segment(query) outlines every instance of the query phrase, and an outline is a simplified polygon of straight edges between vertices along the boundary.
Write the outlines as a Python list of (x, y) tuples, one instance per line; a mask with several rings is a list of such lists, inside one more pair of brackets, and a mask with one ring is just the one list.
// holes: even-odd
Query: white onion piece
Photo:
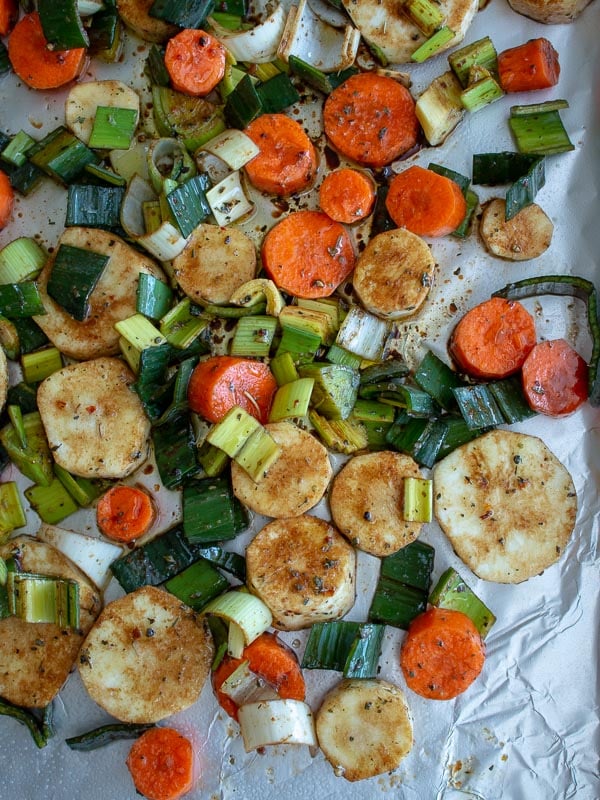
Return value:
[(59, 550), (86, 574), (98, 588), (105, 589), (112, 576), (109, 570), (110, 564), (122, 555), (122, 548), (100, 539), (60, 528), (49, 524), (42, 524), (37, 534), (37, 538), (53, 546)]
[(260, 150), (250, 137), (246, 135), (243, 131), (235, 129), (227, 129), (213, 138), (203, 145), (203, 149), (218, 157), (226, 163), (231, 169), (236, 170), (240, 169), (260, 152)]
[(265, 63), (271, 61), (275, 58), (279, 44), (285, 25), (286, 15), (282, 6), (278, 5), (266, 20), (250, 30), (219, 37), (221, 42), (232, 54), (237, 60), (255, 63)]
[(254, 207), (245, 194), (241, 183), (239, 170), (231, 173), (219, 183), (206, 192), (206, 198), (218, 225), (222, 227), (237, 221), (248, 214)]
[(305, 0), (300, 0), (298, 7), (291, 6), (277, 55), (287, 62), (290, 55), (294, 55), (325, 73), (338, 72), (351, 66), (355, 61), (360, 41), (360, 32), (349, 23), (341, 30), (330, 25), (319, 18)]
[(239, 708), (238, 718), (246, 752), (268, 745), (293, 744), (316, 746), (317, 742), (313, 715), (310, 706), (300, 700), (286, 699), (278, 699), (246, 704)]

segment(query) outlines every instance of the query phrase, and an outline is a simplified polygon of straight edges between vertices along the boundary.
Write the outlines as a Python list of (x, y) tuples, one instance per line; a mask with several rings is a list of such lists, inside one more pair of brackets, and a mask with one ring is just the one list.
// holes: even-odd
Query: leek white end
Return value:
[(300, 745), (317, 746), (317, 739), (315, 729), (314, 720), (311, 709), (305, 702), (291, 699), (277, 699), (245, 704), (238, 710), (238, 716), (245, 749), (248, 752), (267, 745), (293, 744)]

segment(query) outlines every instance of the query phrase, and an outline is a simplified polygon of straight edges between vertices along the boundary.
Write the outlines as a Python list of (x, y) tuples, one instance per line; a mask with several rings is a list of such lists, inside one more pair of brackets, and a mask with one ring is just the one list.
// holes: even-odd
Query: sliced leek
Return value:
[(209, 140), (202, 148), (215, 156), (216, 156), (226, 163), (233, 170), (239, 170), (260, 152), (258, 147), (249, 136), (237, 129), (228, 129)]
[(309, 705), (302, 701), (290, 699), (278, 699), (246, 704), (239, 709), (238, 715), (245, 751), (249, 752), (268, 745), (290, 744), (316, 746), (317, 742), (313, 715)]
[(265, 21), (257, 25), (250, 30), (219, 36), (221, 41), (237, 61), (246, 61), (252, 63), (263, 63), (271, 61), (275, 58), (284, 29), (286, 21), (286, 14), (283, 5), (279, 4)]
[(231, 296), (229, 301), (231, 304), (245, 307), (255, 305), (266, 300), (266, 314), (270, 316), (278, 316), (285, 306), (283, 298), (276, 285), (272, 280), (263, 278), (257, 278), (242, 284)]
[(231, 173), (216, 185), (206, 192), (206, 197), (216, 222), (222, 227), (238, 221), (253, 211), (254, 205), (247, 197), (242, 186), (240, 172), (236, 171)]
[(231, 591), (217, 597), (204, 608), (205, 613), (212, 614), (238, 626), (241, 632), (244, 645), (248, 645), (269, 628), (272, 623), (272, 616), (271, 612), (264, 602), (254, 595), (240, 591)]

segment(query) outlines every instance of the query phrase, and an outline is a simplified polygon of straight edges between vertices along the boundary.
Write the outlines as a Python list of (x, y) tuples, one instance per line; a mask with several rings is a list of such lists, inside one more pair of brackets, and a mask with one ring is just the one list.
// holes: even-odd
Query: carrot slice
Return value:
[(415, 111), (415, 103), (409, 91), (397, 81), (392, 78), (366, 72), (353, 75), (330, 93), (325, 102), (323, 112), (324, 130), (329, 140), (338, 151), (359, 164), (381, 168), (417, 145), (420, 127)]
[(188, 387), (188, 401), (190, 408), (210, 422), (218, 422), (234, 406), (239, 406), (255, 417), (263, 424), (268, 421), (268, 415), (277, 386), (276, 380), (266, 364), (250, 359), (232, 356), (214, 356), (198, 364), (191, 375)]
[(450, 179), (415, 164), (395, 176), (391, 181), (386, 201), (386, 206), (391, 217), (395, 224), (421, 236), (434, 237), (443, 236), (455, 230), (464, 219), (467, 208), (463, 194), (459, 186)]
[(112, 539), (122, 542), (130, 542), (140, 537), (150, 529), (156, 517), (156, 510), (150, 495), (145, 491), (137, 487), (122, 485), (117, 485), (108, 490), (99, 500), (96, 511), (97, 524), (102, 533)]
[(329, 296), (354, 269), (355, 255), (351, 239), (345, 228), (322, 212), (304, 210), (290, 214), (270, 230), (263, 241), (262, 250), (262, 263), (267, 274), (283, 291), (301, 298), (316, 298)]
[(410, 626), (401, 649), (400, 662), (408, 687), (423, 697), (440, 700), (452, 699), (467, 689), (481, 672), (485, 659), (485, 646), (472, 620), (462, 612), (433, 607), (414, 619)]
[(376, 195), (373, 181), (363, 172), (349, 168), (341, 168), (328, 174), (322, 182), (319, 192), (319, 202), (322, 210), (330, 217), (336, 221), (349, 224), (365, 219), (372, 212)]
[(42, 90), (58, 88), (77, 78), (85, 65), (86, 55), (85, 47), (61, 51), (50, 50), (44, 35), (38, 13), (32, 12), (23, 17), (14, 27), (8, 39), (8, 54), (15, 73), (31, 88)]
[(190, 741), (173, 728), (165, 727), (154, 727), (144, 732), (135, 742), (131, 748), (126, 763), (132, 777), (136, 790), (150, 800), (177, 800), (192, 789), (194, 781), (194, 751)]
[(454, 329), (449, 344), (449, 351), (460, 369), (469, 375), (476, 377), (495, 379), (503, 378), (516, 372), (521, 368), (527, 356), (536, 343), (536, 336), (534, 319), (520, 303), (495, 297), (480, 304), (467, 312)]
[(573, 413), (588, 397), (588, 370), (586, 362), (564, 339), (541, 341), (531, 349), (522, 367), (522, 382), (525, 395), (532, 410), (554, 417), (561, 417)]
[(218, 40), (205, 31), (197, 29), (184, 29), (167, 42), (164, 59), (166, 67), (170, 77), (172, 86), (177, 91), (193, 96), (206, 96), (224, 77), (226, 65), (226, 49)]
[(309, 137), (299, 123), (283, 114), (264, 114), (252, 121), (244, 131), (261, 151), (245, 167), (248, 178), (253, 185), (261, 191), (279, 196), (286, 196), (304, 191), (311, 187), (315, 179), (317, 168), (317, 158), (315, 149)]
[(0, 229), (6, 226), (10, 219), (14, 204), (14, 191), (8, 177), (4, 172), (0, 171)]
[(17, 0), (0, 0), (0, 36), (7, 36), (17, 19), (19, 6)]
[(212, 678), (212, 683), (218, 702), (231, 717), (237, 719), (238, 706), (231, 697), (219, 690), (225, 681), (246, 659), (249, 663), (249, 669), (273, 687), (282, 699), (305, 700), (305, 682), (298, 660), (293, 650), (278, 638), (275, 633), (265, 632), (244, 649), (242, 657), (238, 659), (226, 656), (214, 672)]
[(538, 90), (551, 87), (557, 84), (560, 73), (559, 57), (551, 42), (545, 38), (541, 37), (529, 41), (516, 47), (505, 50), (498, 55), (498, 69), (500, 84), (505, 92), (516, 92)]

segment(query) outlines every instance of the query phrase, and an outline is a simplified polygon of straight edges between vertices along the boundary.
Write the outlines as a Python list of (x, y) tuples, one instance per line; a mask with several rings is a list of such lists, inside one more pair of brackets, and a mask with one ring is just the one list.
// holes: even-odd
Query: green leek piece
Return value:
[(26, 237), (20, 237), (10, 242), (0, 250), (0, 284), (10, 284), (35, 279), (46, 262), (47, 254), (43, 248), (33, 239)]
[(170, 345), (176, 348), (185, 349), (198, 339), (209, 328), (210, 318), (205, 315), (198, 315), (194, 313), (190, 299), (185, 297), (160, 319), (160, 331)]
[(320, 415), (315, 410), (309, 410), (309, 420), (314, 427), (319, 437), (327, 447), (331, 450), (349, 455), (367, 448), (368, 440), (365, 428), (360, 421), (350, 418), (343, 420), (332, 420)]
[[(278, 59), (277, 58), (277, 63), (273, 61), (252, 65), (254, 64), (248, 63), (244, 64), (245, 68), (252, 71), (252, 76), (257, 79), (257, 85), (266, 81), (282, 73), (289, 73), (285, 63)], [(211, 16), (214, 20), (214, 15)]]
[(7, 400), (7, 405), (17, 405), (21, 410), (22, 414), (27, 414), (38, 410), (37, 401), (37, 393), (36, 388), (30, 386), (21, 381), (10, 387), (8, 391)]
[(389, 323), (364, 310), (360, 307), (353, 305), (341, 325), (336, 338), (335, 344), (359, 356), (363, 359), (376, 362), (381, 360), (390, 329)]
[(171, 349), (167, 343), (156, 347), (147, 348), (140, 353), (139, 363), (136, 380), (132, 387), (138, 395), (149, 418), (153, 421), (159, 420), (170, 404), (172, 392), (172, 383), (169, 379), (168, 371)]
[[(229, 13), (215, 11), (210, 14), (211, 20), (219, 27), (228, 31), (241, 31), (246, 29), (242, 16)], [(263, 65), (257, 63), (256, 68), (263, 66)]]
[(459, 409), (469, 428), (474, 429), (490, 428), (504, 423), (505, 419), (487, 384), (475, 384), (471, 385), (458, 387), (453, 390)]
[(184, 145), (189, 151), (193, 152), (226, 128), (223, 107), (215, 104), (203, 98), (189, 96), (162, 86), (152, 86), (153, 112), (158, 131), (161, 136), (175, 136), (181, 139)]
[(300, 378), (311, 378), (315, 380), (311, 395), (311, 405), (320, 415), (333, 420), (346, 419), (351, 412), (357, 397), (360, 378), (357, 371), (345, 366), (336, 364), (313, 363), (300, 366), (298, 371)]
[(369, 621), (407, 630), (413, 619), (426, 610), (427, 606), (427, 593), (380, 575), (375, 593), (373, 597), (368, 616)]
[(126, 150), (130, 148), (137, 123), (138, 114), (135, 109), (115, 107), (97, 106), (93, 126), (88, 143), (91, 148), (112, 150), (117, 149)]
[(55, 624), (62, 628), (78, 629), (80, 624), (79, 583), (73, 580), (22, 572), (10, 572), (8, 578), (7, 587), (10, 612), (25, 621), (37, 623), (42, 622)]
[(149, 47), (148, 56), (146, 62), (146, 70), (150, 79), (150, 85), (166, 87), (170, 85), (170, 77), (164, 61), (164, 57), (165, 53), (164, 49), (155, 44)]
[(71, 750), (87, 752), (100, 748), (115, 741), (133, 739), (137, 739), (147, 730), (154, 727), (154, 723), (111, 723), (89, 731), (83, 734), (65, 739), (65, 743)]
[(287, 326), (282, 328), (282, 334), (276, 354), (278, 356), (284, 353), (288, 352), (293, 355), (295, 362), (312, 360), (321, 344), (321, 337), (312, 331), (295, 327)]
[(97, 163), (100, 159), (93, 151), (64, 127), (60, 126), (45, 137), (32, 148), (29, 153), (29, 161), (55, 180), (67, 185), (73, 182), (81, 173), (89, 163)]
[(438, 408), (433, 398), (428, 393), (410, 385), (398, 383), (394, 381), (386, 384), (371, 384), (361, 387), (358, 394), (363, 398), (370, 399), (374, 397), (378, 398), (381, 402), (405, 409), (411, 417), (431, 417), (437, 413)]
[(115, 328), (124, 339), (140, 353), (147, 348), (151, 347), (155, 347), (166, 343), (166, 339), (158, 329), (142, 314), (136, 313), (135, 315), (119, 322), (115, 323)]
[(233, 458), (238, 454), (252, 433), (260, 427), (260, 422), (242, 408), (234, 405), (219, 422), (213, 425), (206, 438), (209, 443), (219, 448)]
[(206, 190), (210, 188), (210, 179), (205, 173), (192, 177), (180, 184), (165, 196), (170, 210), (183, 236), (188, 237), (197, 226), (208, 218), (211, 212), (210, 206), (206, 197)]
[(438, 582), (432, 591), (428, 601), (433, 605), (440, 608), (456, 610), (466, 614), (475, 625), (482, 638), (486, 637), (496, 620), (495, 616), (473, 591), (453, 568), (448, 568), (441, 576)]
[(45, 39), (54, 49), (59, 51), (77, 48), (87, 48), (89, 44), (89, 38), (83, 24), (77, 5), (77, 0), (63, 0), (59, 3), (49, 0), (38, 0), (37, 7)]
[(337, 621), (316, 623), (311, 627), (301, 665), (303, 669), (323, 669), (341, 671), (346, 678), (372, 678), (377, 676), (384, 631), (384, 626), (370, 623), (362, 623), (351, 621), (339, 620)]
[(353, 369), (359, 369), (362, 362), (362, 358), (335, 344), (332, 344), (327, 352), (327, 360), (335, 364), (341, 364), (349, 367)]
[(299, 378), (292, 354), (288, 351), (278, 355), (270, 361), (269, 366), (275, 378), (277, 383), (280, 387), (287, 383), (291, 383)]
[(20, 341), (18, 332), (14, 321), (9, 320), (5, 317), (0, 316), (0, 345), (5, 353), (7, 358), (11, 360), (17, 360), (20, 354)]
[(445, 20), (445, 17), (439, 6), (429, 0), (404, 0), (401, 5), (401, 9), (426, 37), (432, 36), (437, 30), (441, 28)]
[(7, 582), (8, 572), (8, 567), (5, 560), (0, 557), (0, 586), (5, 587)]
[(54, 463), (54, 472), (57, 477), (71, 496), (80, 507), (88, 507), (102, 494), (102, 489), (99, 484), (95, 484), (92, 480), (77, 476), (71, 474), (57, 463)]
[(154, 233), (160, 228), (163, 221), (160, 201), (156, 200), (144, 201), (142, 204), (142, 210), (144, 225), (144, 229), (146, 233)]
[(7, 701), (0, 699), (0, 715), (11, 717), (27, 727), (37, 747), (41, 749), (47, 745), (50, 737), (50, 733), (33, 713), (21, 707), (13, 705)]
[(432, 481), (427, 479), (410, 477), (405, 477), (404, 482), (403, 513), (404, 519), (411, 522), (428, 523), (432, 521), (432, 509), (433, 501)]
[(4, 543), (8, 539), (11, 532), (18, 528), (23, 527), (26, 523), (26, 518), (17, 484), (13, 481), (0, 483), (0, 543)]
[(48, 295), (64, 309), (70, 316), (81, 322), (85, 320), (89, 313), (89, 299), (101, 276), (109, 260), (109, 256), (70, 245), (61, 244), (57, 252), (47, 286)]
[(292, 105), (300, 100), (300, 96), (287, 74), (281, 72), (256, 85), (256, 92), (260, 102), (263, 113), (280, 113)]
[(395, 413), (392, 406), (375, 401), (358, 398), (353, 408), (352, 417), (357, 420), (362, 422), (390, 424), (394, 423)]
[(434, 564), (435, 551), (432, 546), (420, 540), (415, 540), (393, 554), (382, 559), (380, 575), (384, 577), (428, 594), (430, 589)]
[(451, 234), (452, 236), (460, 238), (466, 238), (470, 232), (475, 213), (479, 203), (479, 197), (472, 189), (468, 189), (465, 193), (465, 199), (467, 206), (465, 216), (462, 222)]
[[(120, 186), (102, 186), (71, 184), (68, 190), (65, 226), (70, 227), (75, 226), (92, 227), (109, 230), (120, 226), (120, 210), (124, 195), (124, 188)], [(97, 169), (94, 164), (89, 166)]]
[(447, 45), (451, 41), (455, 38), (456, 33), (446, 26), (443, 26), (431, 36), (412, 53), (411, 60), (418, 63), (421, 63), (435, 55)]
[(228, 626), (223, 620), (216, 616), (208, 616), (206, 619), (212, 635), (214, 646), (214, 655), (211, 667), (211, 672), (215, 672), (227, 654), (228, 648)]
[(438, 420), (439, 424), (443, 425), (445, 432), (443, 439), (435, 460), (440, 460), (458, 447), (474, 439), (483, 434), (486, 430), (475, 429), (469, 428), (466, 422), (462, 416), (445, 415), (442, 419)]
[(248, 474), (255, 483), (259, 483), (270, 468), (280, 456), (281, 449), (264, 427), (260, 426), (249, 436), (237, 454), (233, 457), (235, 462)]
[(473, 183), (479, 185), (486, 185), (493, 186), (512, 183), (528, 173), (531, 168), (541, 160), (538, 156), (524, 154), (511, 151), (501, 151), (492, 153), (478, 153), (473, 155), (472, 162)]
[(506, 198), (505, 219), (508, 220), (512, 218), (524, 208), (533, 203), (537, 192), (545, 185), (545, 162), (544, 158), (538, 158), (524, 175), (518, 178), (507, 191)]
[(0, 78), (12, 71), (12, 66), (8, 54), (8, 50), (4, 42), (0, 42)]
[(509, 119), (509, 125), (520, 153), (543, 155), (556, 154), (576, 149), (570, 139), (560, 116), (560, 109), (569, 106), (565, 101), (559, 100), (527, 106), (511, 106), (511, 115)]
[(379, 233), (385, 232), (397, 227), (391, 218), (387, 209), (386, 201), (389, 190), (389, 186), (386, 184), (377, 187), (375, 204), (372, 215), (371, 235), (374, 236)]
[(386, 441), (395, 449), (409, 455), (422, 466), (431, 468), (436, 461), (447, 434), (446, 426), (443, 420), (431, 420), (424, 418), (412, 418), (407, 421), (397, 420), (389, 429), (386, 435)]
[(378, 663), (382, 648), (382, 644), (385, 631), (385, 626), (381, 624), (361, 623), (359, 633), (352, 643), (343, 672), (344, 678), (363, 679), (378, 677)]
[(106, 4), (104, 8), (94, 14), (88, 29), (90, 44), (88, 51), (90, 55), (108, 63), (114, 63), (119, 60), (123, 47), (123, 27), (115, 5)]
[(357, 73), (359, 69), (352, 67), (348, 68), (338, 73), (325, 73), (315, 67), (309, 63), (294, 55), (290, 55), (288, 61), (290, 70), (313, 88), (318, 90), (327, 95), (352, 75)]
[(158, 586), (173, 577), (205, 555), (206, 551), (188, 541), (181, 527), (177, 526), (128, 552), (110, 564), (110, 570), (125, 592), (130, 592), (145, 585)]
[(226, 120), (229, 126), (233, 128), (244, 129), (251, 122), (263, 113), (262, 103), (254, 84), (250, 76), (246, 74), (237, 84), (233, 90), (227, 97), (224, 110)]
[(528, 404), (524, 394), (521, 379), (517, 376), (512, 376), (508, 378), (491, 382), (487, 384), (488, 388), (501, 411), (505, 421), (508, 424), (514, 424), (523, 421), (536, 415), (536, 412), (532, 410)]
[(464, 194), (469, 187), (470, 183), (470, 179), (467, 177), (445, 166), (430, 162), (427, 168), (436, 173), (448, 178), (458, 185), (463, 193)]
[(504, 91), (496, 79), (488, 71), (483, 68), (477, 68), (477, 72), (473, 74), (474, 67), (472, 68), (470, 81), (468, 85), (461, 93), (461, 102), (467, 111), (472, 113), (477, 111), (504, 96)]
[(231, 306), (222, 306), (208, 303), (202, 306), (196, 306), (196, 308), (202, 308), (203, 313), (215, 317), (226, 319), (237, 319), (248, 316), (257, 316), (265, 313), (267, 306), (267, 301), (261, 301), (247, 307)]
[(22, 281), (23, 282), (0, 285), (0, 315), (7, 317), (9, 319), (19, 319), (31, 317), (37, 315), (42, 315), (46, 313), (37, 285), (32, 280)]
[[(224, 549), (217, 545), (212, 545), (208, 546), (202, 546), (197, 549), (197, 554), (222, 570), (229, 573), (244, 584), (246, 577), (246, 565), (245, 558), (237, 553), (224, 550)], [(247, 516), (241, 515), (238, 521), (236, 519), (236, 526), (241, 527), (241, 519), (245, 519), (248, 525)]]
[(36, 384), (63, 367), (62, 356), (57, 347), (49, 347), (47, 348), (23, 355), (21, 359), (21, 364), (23, 372), (23, 377), (26, 383), (31, 384)]
[[(317, 306), (307, 307), (298, 305), (294, 306), (284, 306), (279, 315), (279, 322), (283, 330), (289, 328), (318, 336), (320, 341), (327, 344), (331, 342), (333, 337), (337, 331), (337, 326), (333, 321), (330, 309), (325, 310), (325, 305), (321, 309)], [(337, 319), (337, 308), (334, 313)]]
[(25, 495), (31, 505), (43, 522), (53, 525), (58, 523), (78, 510), (78, 505), (58, 478), (54, 477), (49, 485), (42, 485), (38, 484), (25, 489)]
[(22, 412), (19, 406), (12, 405), (8, 405), (7, 412), (10, 420), (15, 430), (18, 442), (23, 449), (27, 446), (27, 433), (24, 425)]
[(206, 22), (207, 17), (211, 14), (215, 6), (214, 0), (154, 0), (149, 11), (150, 16), (159, 19), (177, 26), (181, 28), (196, 29), (202, 29)]
[(27, 442), (26, 447), (22, 447), (19, 436), (12, 424), (5, 426), (0, 432), (0, 441), (7, 452), (11, 460), (24, 475), (34, 482), (43, 486), (49, 486), (53, 479), (52, 458), (39, 412), (31, 412), (23, 415), (23, 424), (25, 429)]
[(231, 355), (255, 357), (260, 358), (268, 356), (277, 328), (277, 319), (269, 316), (254, 316), (241, 318), (237, 323), (230, 349)]
[(438, 404), (445, 410), (451, 410), (456, 408), (456, 400), (452, 390), (464, 384), (460, 376), (455, 372), (431, 351), (429, 350), (418, 365), (414, 375), (414, 381), (421, 389), (431, 395)]
[(196, 175), (197, 171), (195, 163), (183, 144), (178, 139), (171, 137), (163, 137), (152, 141), (147, 152), (147, 166), (150, 180), (156, 193), (166, 195), (181, 183)]
[(205, 441), (199, 448), (197, 457), (200, 464), (205, 473), (209, 477), (217, 477), (223, 473), (230, 461), (229, 456), (221, 449)]
[(193, 610), (200, 611), (214, 598), (229, 588), (229, 582), (221, 573), (206, 560), (200, 559), (178, 575), (166, 582), (163, 586)]
[(35, 140), (22, 130), (18, 132), (2, 150), (0, 154), (0, 159), (17, 167), (23, 166), (27, 160), (27, 153), (35, 143)]
[(183, 530), (189, 542), (206, 544), (235, 538), (243, 530), (247, 529), (248, 521), (246, 514), (241, 505), (233, 493), (229, 479), (225, 476), (194, 481), (185, 486), (183, 492)]
[(153, 428), (152, 435), (157, 466), (163, 485), (168, 489), (175, 489), (181, 486), (186, 480), (199, 472), (199, 466), (196, 456), (197, 448), (194, 434), (188, 413), (182, 412), (173, 415)]
[(314, 378), (299, 378), (298, 380), (287, 383), (279, 387), (275, 394), (269, 415), (269, 422), (274, 422), (286, 419), (306, 416), (308, 411), (314, 384)]
[(136, 294), (136, 311), (152, 320), (158, 321), (165, 316), (171, 307), (174, 295), (173, 291), (169, 285), (150, 274), (142, 272), (139, 276)]
[(451, 68), (458, 78), (464, 88), (468, 85), (471, 68), (478, 66), (486, 69), (493, 74), (497, 74), (497, 51), (490, 38), (487, 36), (462, 47), (452, 52), (448, 57), (448, 61)]
[(360, 380), (361, 386), (380, 383), (388, 381), (395, 381), (406, 377), (409, 373), (408, 365), (402, 360), (398, 358), (388, 358), (378, 363), (367, 366), (360, 373)]

